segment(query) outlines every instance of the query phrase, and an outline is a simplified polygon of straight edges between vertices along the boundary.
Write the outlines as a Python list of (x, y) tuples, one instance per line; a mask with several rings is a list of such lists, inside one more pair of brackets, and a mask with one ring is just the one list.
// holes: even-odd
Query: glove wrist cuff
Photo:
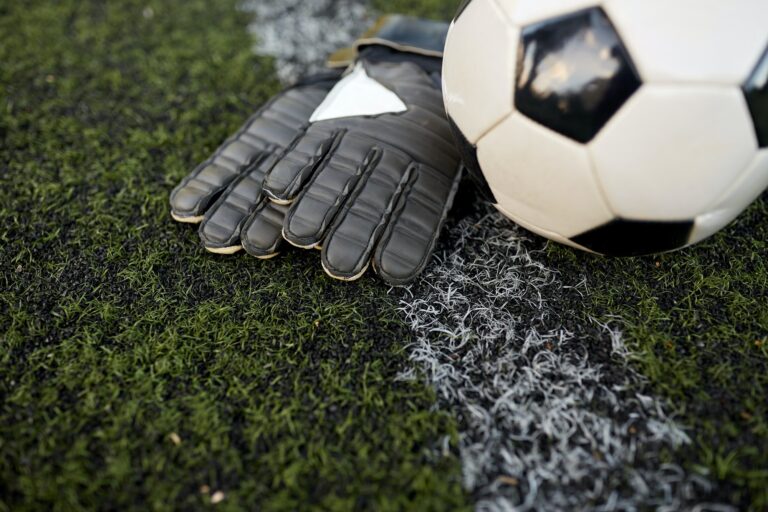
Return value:
[(377, 23), (350, 47), (334, 53), (328, 60), (328, 66), (332, 68), (345, 68), (354, 62), (365, 49), (373, 47), (386, 48), (399, 53), (404, 53), (426, 58), (442, 59), (446, 39), (449, 26), (447, 23), (428, 20), (398, 15), (391, 15), (380, 18)]

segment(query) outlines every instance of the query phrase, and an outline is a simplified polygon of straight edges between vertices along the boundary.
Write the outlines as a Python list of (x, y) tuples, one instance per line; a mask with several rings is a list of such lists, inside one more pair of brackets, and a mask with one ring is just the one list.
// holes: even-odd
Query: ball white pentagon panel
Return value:
[(600, 194), (586, 147), (568, 139), (528, 119), (519, 113), (515, 113), (482, 138), (478, 145), (478, 160), (499, 206), (507, 215), (532, 230), (548, 237), (550, 232), (567, 239), (609, 221), (614, 218)]
[(646, 86), (637, 92), (612, 119), (589, 146), (602, 189), (613, 212), (624, 218), (643, 220), (690, 220), (702, 214), (739, 176), (757, 153), (757, 140), (743, 94), (737, 87), (701, 86)]
[(499, 9), (494, 0), (472, 0), (451, 28), (447, 40), (443, 68), (444, 84), (451, 84), (450, 88), (444, 87), (444, 95), (447, 111), (469, 142), (474, 144), (490, 129), (512, 112), (513, 104), (515, 63), (519, 33), (506, 19)]
[(621, 34), (645, 82), (669, 82), (691, 81), (737, 85), (746, 79), (768, 43), (768, 0), (605, 0), (604, 4), (610, 17)]
[(496, 0), (500, 6), (511, 20), (519, 27), (572, 13), (586, 8), (598, 6), (602, 3), (600, 0)]
[(768, 187), (768, 150), (762, 150), (755, 158), (743, 174), (725, 194), (720, 198), (715, 206), (707, 213), (697, 218), (692, 236), (691, 243), (697, 243), (713, 235), (736, 219), (742, 211), (757, 199)]
[(557, 233), (543, 229), (537, 225), (531, 224), (517, 215), (504, 209), (501, 205), (495, 203), (494, 207), (508, 219), (513, 219), (516, 224), (533, 233), (535, 233), (550, 240), (582, 250), (591, 252), (595, 252), (587, 248), (579, 245), (573, 241)]

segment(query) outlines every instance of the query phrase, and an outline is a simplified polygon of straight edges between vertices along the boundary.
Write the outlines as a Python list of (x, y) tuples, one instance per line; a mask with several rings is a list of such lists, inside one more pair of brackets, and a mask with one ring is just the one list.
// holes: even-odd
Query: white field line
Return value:
[(696, 502), (712, 488), (707, 480), (659, 459), (663, 451), (673, 452), (690, 442), (684, 430), (665, 414), (665, 404), (643, 392), (647, 382), (629, 367), (630, 354), (619, 331), (606, 325), (581, 325), (576, 312), (583, 293), (588, 293), (582, 277), (569, 287), (562, 276), (541, 264), (528, 234), (485, 206), (482, 211), (461, 221), (448, 231), (439, 253), (420, 281), (405, 292), (399, 308), (417, 338), (409, 348), (415, 367), (402, 373), (402, 379), (425, 379), (436, 390), (441, 408), (453, 411), (460, 420), (460, 449), (465, 487), (473, 493), (480, 511), (533, 510), (726, 510), (730, 508)]
[(337, 49), (350, 45), (373, 21), (364, 2), (357, 0), (246, 0), (241, 6), (241, 10), (256, 15), (250, 29), (256, 38), (255, 52), (276, 57), (278, 77), (285, 83), (293, 82), (305, 74), (322, 69), (328, 56)]

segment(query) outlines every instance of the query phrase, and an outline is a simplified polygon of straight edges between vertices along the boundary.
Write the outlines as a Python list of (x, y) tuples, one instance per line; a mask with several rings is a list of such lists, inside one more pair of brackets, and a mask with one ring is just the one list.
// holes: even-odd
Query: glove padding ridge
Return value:
[[(220, 254), (232, 254), (242, 249), (241, 231), (249, 216), (253, 215), (263, 196), (262, 185), (266, 172), (298, 135), (307, 129), (309, 116), (329, 92), (339, 75), (325, 75), (321, 78), (290, 88), (274, 98), (261, 108), (207, 160), (201, 164), (175, 188), (171, 195), (172, 215), (177, 221), (200, 224), (199, 234), (204, 247), (209, 251)], [(279, 232), (275, 240), (267, 240), (262, 236), (257, 244), (252, 240), (248, 247), (261, 257), (274, 256), (282, 241)]]

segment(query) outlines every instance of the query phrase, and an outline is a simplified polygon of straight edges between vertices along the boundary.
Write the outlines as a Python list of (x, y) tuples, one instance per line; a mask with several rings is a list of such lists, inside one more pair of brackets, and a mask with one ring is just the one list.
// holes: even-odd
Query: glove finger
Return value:
[(238, 140), (234, 140), (227, 143), (209, 160), (202, 164), (172, 192), (171, 197), (172, 216), (176, 221), (188, 223), (201, 223), (205, 212), (218, 197), (242, 172), (247, 166), (263, 154), (264, 147), (251, 146)]
[(389, 150), (380, 151), (379, 158), (375, 165), (366, 170), (326, 235), (322, 251), (322, 262), (324, 270), (333, 278), (350, 281), (360, 278), (366, 271), (370, 263), (372, 252), (383, 232), (402, 193), (407, 190), (418, 168), (406, 155)]
[(205, 162), (200, 165), (177, 186), (171, 194), (172, 217), (177, 221), (191, 223), (200, 223), (209, 207), (227, 187), (253, 164), (263, 153), (286, 147), (305, 129), (309, 117), (326, 93), (321, 87), (304, 87), (289, 90), (273, 99), (249, 119), (238, 132), (229, 139)]
[(297, 196), (305, 182), (311, 178), (326, 156), (332, 150), (342, 132), (336, 132), (320, 127), (308, 131), (301, 137), (296, 139), (293, 143), (285, 152), (280, 160), (270, 171), (265, 180), (264, 189), (265, 194), (278, 204), (290, 204)]
[(232, 254), (242, 249), (240, 235), (242, 226), (262, 200), (262, 189), (265, 170), (270, 168), (275, 162), (277, 157), (273, 154), (266, 154), (246, 172), (239, 176), (218, 199), (205, 215), (199, 230), (200, 237), (206, 249), (216, 254)]
[(339, 211), (344, 205), (349, 194), (353, 192), (364, 174), (370, 177), (372, 169), (378, 165), (383, 153), (381, 149), (375, 149), (375, 141), (369, 138), (351, 134), (345, 134), (335, 139), (336, 143), (293, 204), (287, 215), (283, 232), (286, 240), (297, 247), (312, 248), (318, 245)]
[(374, 253), (374, 267), (378, 274), (389, 284), (398, 286), (407, 284), (415, 280), (428, 264), (443, 225), (453, 203), (462, 175), (460, 167), (448, 174), (426, 166), (421, 166), (406, 191), (398, 198), (398, 203)]
[(242, 244), (247, 253), (260, 259), (270, 259), (278, 254), (283, 243), (282, 231), (283, 223), (288, 207), (264, 199), (244, 225), (241, 232)]

